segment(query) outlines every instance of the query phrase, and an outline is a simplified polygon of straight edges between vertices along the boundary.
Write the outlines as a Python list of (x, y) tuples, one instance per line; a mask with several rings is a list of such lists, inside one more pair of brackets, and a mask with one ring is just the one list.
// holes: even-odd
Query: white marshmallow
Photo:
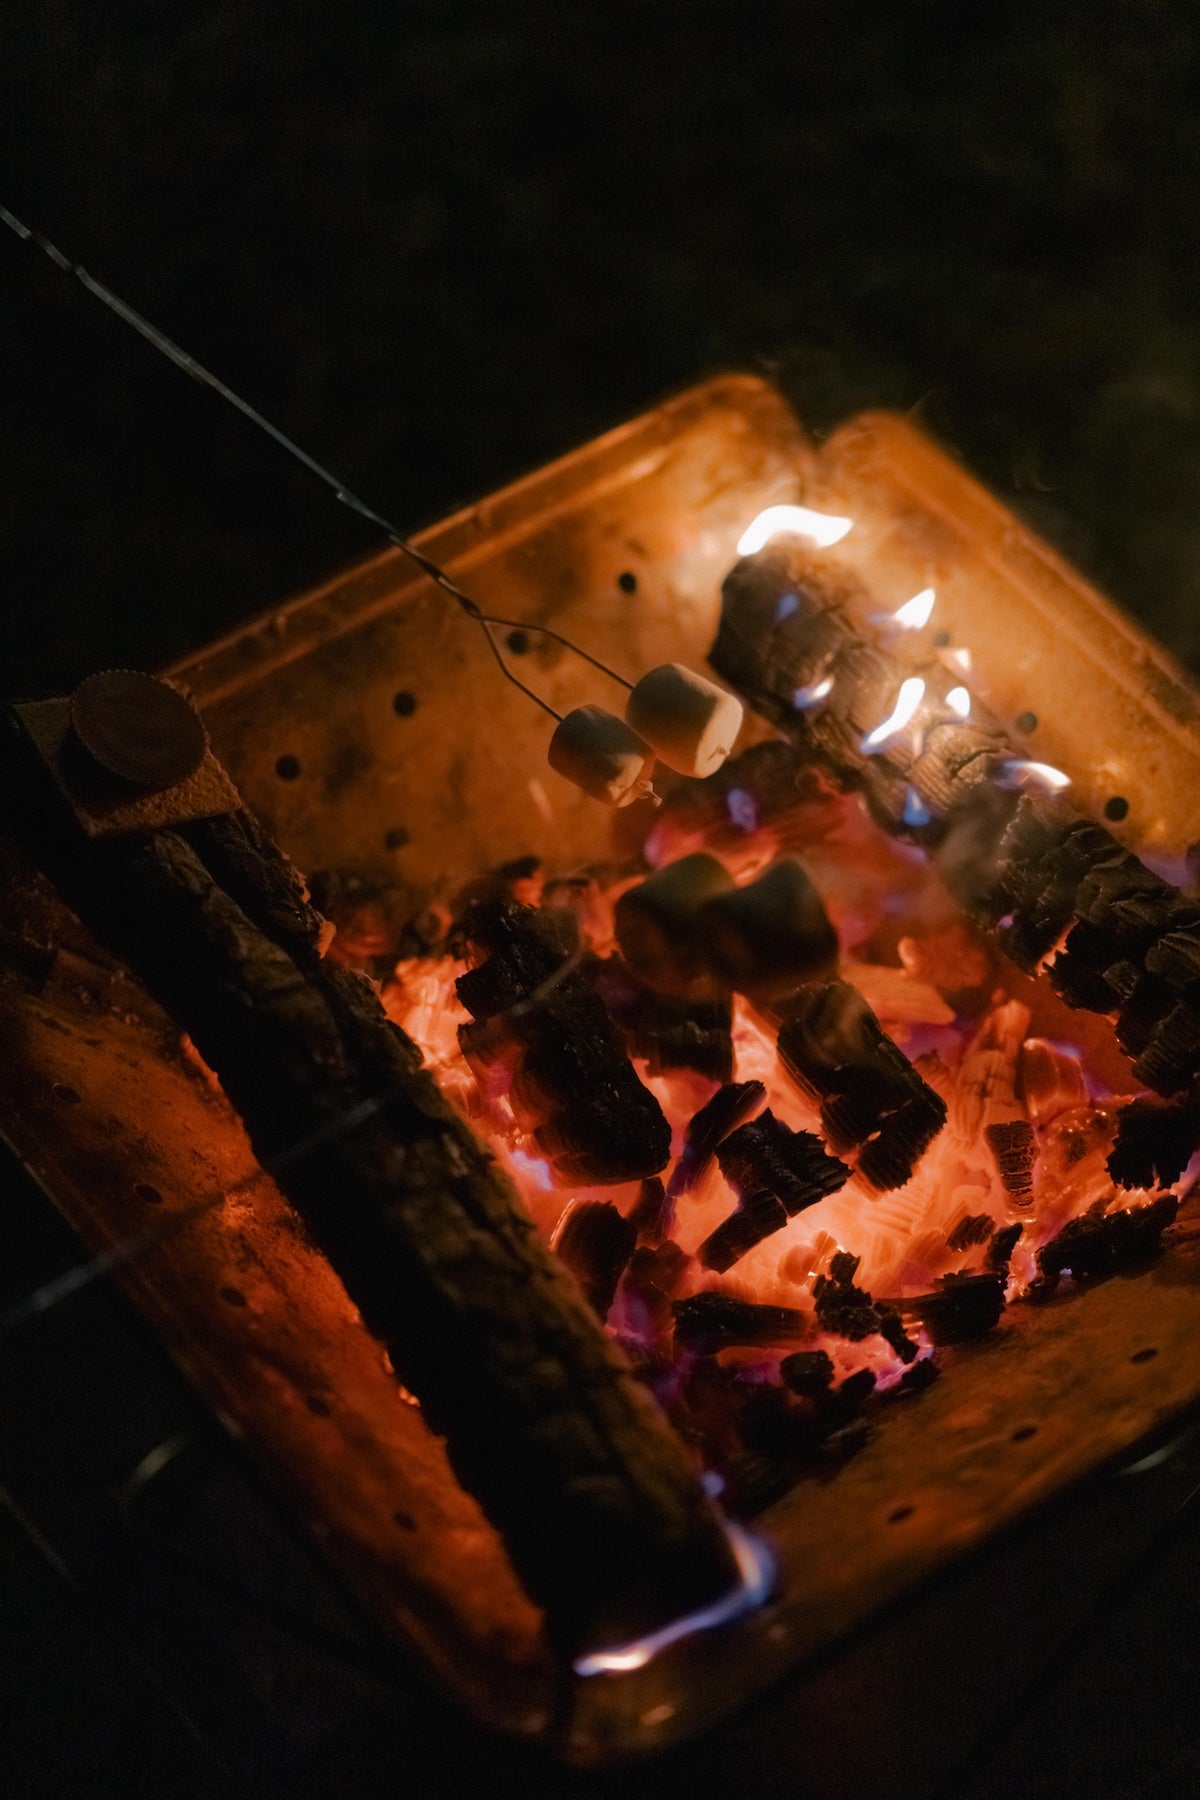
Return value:
[(648, 777), (655, 758), (651, 749), (626, 723), (600, 707), (587, 705), (574, 709), (560, 721), (551, 740), (547, 756), (551, 767), (589, 795), (611, 806), (620, 807), (654, 793)]
[(633, 688), (626, 706), (626, 721), (651, 746), (660, 762), (681, 775), (702, 778), (713, 774), (728, 757), (741, 726), (744, 708), (737, 698), (704, 677), (677, 663), (666, 663), (647, 672)]

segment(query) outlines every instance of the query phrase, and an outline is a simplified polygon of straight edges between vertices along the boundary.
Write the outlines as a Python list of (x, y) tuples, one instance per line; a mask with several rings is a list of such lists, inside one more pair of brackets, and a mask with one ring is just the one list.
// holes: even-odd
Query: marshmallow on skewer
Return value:
[(655, 758), (652, 749), (625, 722), (598, 706), (586, 705), (572, 710), (558, 724), (549, 745), (548, 759), (552, 768), (594, 798), (616, 808), (653, 794), (649, 775)]
[(714, 856), (695, 852), (663, 868), (620, 896), (615, 905), (615, 931), (621, 953), (629, 968), (648, 985), (661, 992), (682, 994), (704, 971), (696, 940), (703, 904), (734, 887), (732, 875)]
[(703, 905), (698, 923), (702, 942), (701, 953), (710, 969), (725, 985), (759, 1000), (777, 997), (828, 972), (836, 965), (839, 943), (816, 889), (798, 860), (786, 857), (773, 862), (754, 882), (715, 895)]
[(728, 757), (741, 726), (744, 711), (741, 702), (733, 695), (702, 676), (677, 663), (666, 663), (646, 672), (631, 691), (625, 712), (628, 723), (653, 749), (659, 761), (681, 775), (702, 778), (713, 774)]

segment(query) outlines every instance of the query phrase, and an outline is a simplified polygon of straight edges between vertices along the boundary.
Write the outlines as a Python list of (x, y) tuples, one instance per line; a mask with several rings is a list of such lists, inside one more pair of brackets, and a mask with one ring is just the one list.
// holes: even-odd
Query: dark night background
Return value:
[[(1196, 670), (1200, 662), (1200, 17), (1188, 0), (1005, 5), (589, 0), (558, 6), (454, 0), (151, 5), (150, 0), (10, 0), (0, 17), (0, 197), (220, 374), (403, 527), (427, 523), (712, 371), (741, 368), (772, 375), (817, 430), (868, 404), (909, 409)], [(175, 1497), (171, 1531), (211, 1529), (210, 1489), (230, 1507), (219, 1541), (226, 1564), (250, 1500), (216, 1431), (189, 1409), (118, 1300), (93, 1295), (61, 1330), (0, 1358), (0, 1474), (33, 1515), (34, 1535), (1, 1507), (1, 1795), (207, 1797), (244, 1766), (296, 1796), (375, 1792), (368, 1738), (328, 1666), (217, 1631), (213, 1579), (170, 1597), (181, 1635), (212, 1636), (231, 1671), (182, 1722), (171, 1690), (206, 1685), (135, 1596), (168, 1577), (138, 1539), (139, 1586), (99, 1496), (159, 1433), (178, 1427), (201, 1460)], [(266, 443), (9, 234), (0, 230), (0, 694), (58, 691), (97, 666), (161, 663), (372, 547), (374, 540)], [(1199, 1554), (1193, 1531), (1125, 1598), (1099, 1605), (1092, 1645), (1039, 1711), (1015, 1712), (974, 1770), (973, 1793), (1180, 1796), (1196, 1792), (1194, 1594)], [(438, 1767), (439, 1746), (466, 1738), (434, 1705), (398, 1705), (386, 1690), (371, 1706), (399, 1792), (473, 1794), (504, 1785), (484, 1752)], [(1154, 1510), (1129, 1483), (1035, 1568), (1039, 1592), (1088, 1591), (1089, 1568), (1113, 1573)], [(5, 1267), (6, 1292), (75, 1255), (43, 1207), (30, 1209), (30, 1263)], [(897, 1797), (921, 1792), (921, 1732), (896, 1721)], [(744, 1743), (735, 1793), (790, 1793)], [(143, 1646), (125, 1663), (96, 1621), (129, 1608), (118, 1633)], [(958, 1725), (964, 1757), (987, 1723), (978, 1693)], [(1169, 1510), (1196, 1477), (1176, 1462), (1155, 1502)], [(72, 1566), (65, 1586), (38, 1547), (39, 1531)], [(273, 1706), (295, 1759), (262, 1739)], [(898, 1661), (867, 1688), (870, 1721)], [(676, 1791), (705, 1793), (704, 1755)], [(822, 1779), (797, 1739), (796, 1781)], [(993, 1579), (1030, 1585), (1026, 1564)]]

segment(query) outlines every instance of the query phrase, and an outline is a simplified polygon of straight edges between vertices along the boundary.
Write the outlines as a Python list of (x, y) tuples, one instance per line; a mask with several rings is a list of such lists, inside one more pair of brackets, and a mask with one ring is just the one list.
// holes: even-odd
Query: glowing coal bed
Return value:
[[(481, 878), (441, 919), (434, 953), (400, 960), (382, 986), (387, 1012), (417, 1041), (443, 1089), (513, 1176), (538, 1227), (573, 1269), (612, 1333), (707, 1467), (720, 1472), (732, 1510), (752, 1514), (810, 1471), (854, 1451), (876, 1410), (934, 1380), (941, 1346), (986, 1334), (1011, 1304), (1028, 1303), (1153, 1253), (1187, 1180), (1151, 1190), (1117, 1187), (1107, 1169), (1121, 1108), (1135, 1088), (1108, 1021), (1068, 1010), (1042, 975), (1024, 976), (960, 913), (924, 851), (880, 831), (858, 795), (838, 791), (791, 746), (761, 734), (714, 778), (669, 786), (661, 810), (624, 813), (624, 860), (559, 872), (528, 859)], [(743, 889), (782, 857), (799, 859), (838, 934), (838, 979), (860, 995), (921, 1082), (945, 1104), (945, 1121), (903, 1183), (885, 1189), (853, 1169), (841, 1185), (787, 1217), (776, 1207), (759, 1242), (746, 1220), (771, 1184), (722, 1151), (755, 1118), (811, 1137), (824, 1155), (822, 1110), (777, 1053), (777, 1028), (790, 1002), (753, 1003), (740, 993), (692, 1009), (695, 1030), (682, 1029), (678, 1007), (631, 977), (614, 936), (615, 903), (650, 875), (700, 851), (716, 858)], [(608, 1183), (572, 1181), (544, 1148), (547, 1112), (526, 1072), (539, 1001), (535, 993), (480, 1026), (458, 995), (489, 957), (468, 942), (472, 907), (497, 908), (561, 945), (561, 973), (612, 1001), (638, 1080), (659, 1102), (670, 1127), (670, 1161), (653, 1177)], [(333, 954), (364, 967), (373, 946), (369, 903), (344, 924)], [(718, 1120), (699, 1159), (691, 1122), (704, 1107)]]

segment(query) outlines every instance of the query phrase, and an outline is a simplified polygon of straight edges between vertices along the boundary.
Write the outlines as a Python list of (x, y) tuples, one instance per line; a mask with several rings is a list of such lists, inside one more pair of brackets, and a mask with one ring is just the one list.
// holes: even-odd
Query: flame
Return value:
[(683, 1638), (729, 1624), (762, 1606), (776, 1584), (776, 1563), (766, 1544), (732, 1521), (722, 1521), (738, 1568), (738, 1582), (729, 1593), (711, 1604), (684, 1615), (656, 1631), (622, 1645), (587, 1653), (574, 1661), (575, 1673), (582, 1677), (629, 1672), (643, 1667), (655, 1656)]
[(1071, 785), (1070, 777), (1056, 767), (1042, 762), (1020, 759), (1009, 759), (1001, 764), (995, 776), (998, 785), (1007, 788), (1034, 786), (1049, 792), (1061, 791)]
[(861, 747), (864, 752), (873, 751), (910, 722), (920, 705), (925, 693), (925, 681), (918, 677), (909, 677), (902, 682), (892, 713), (863, 738)]
[(853, 528), (853, 520), (820, 513), (799, 505), (776, 505), (763, 510), (753, 521), (738, 540), (737, 551), (739, 556), (750, 556), (761, 550), (773, 536), (784, 533), (806, 537), (823, 549), (836, 544)]
[(961, 719), (965, 719), (969, 716), (971, 709), (971, 695), (965, 686), (959, 685), (950, 690), (946, 696), (946, 705)]
[(834, 683), (832, 675), (827, 675), (795, 690), (793, 697), (793, 706), (797, 711), (810, 711), (831, 693)]
[(929, 621), (936, 599), (936, 593), (933, 588), (927, 587), (916, 594), (902, 605), (890, 616), (891, 622), (905, 629), (913, 630), (923, 628)]
[(921, 827), (931, 823), (933, 815), (915, 788), (911, 786), (907, 790), (903, 813), (903, 822), (911, 827)]
[(972, 669), (972, 657), (969, 648), (962, 647), (944, 651), (944, 660), (954, 664), (963, 675), (969, 675)]

